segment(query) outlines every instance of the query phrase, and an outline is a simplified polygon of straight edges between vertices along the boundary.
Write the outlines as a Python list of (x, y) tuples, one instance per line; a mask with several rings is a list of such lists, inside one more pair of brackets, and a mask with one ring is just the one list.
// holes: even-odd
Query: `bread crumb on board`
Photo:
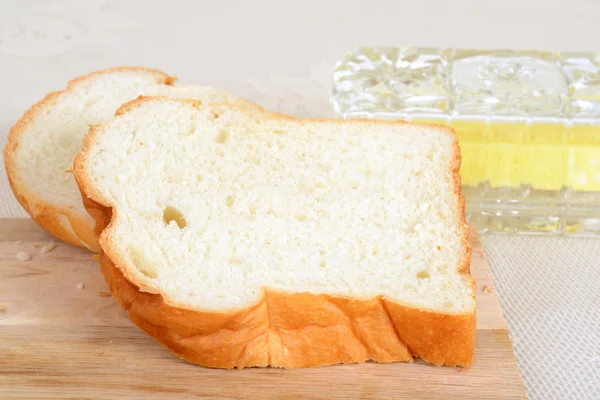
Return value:
[(50, 242), (49, 244), (43, 246), (40, 251), (44, 254), (48, 253), (52, 251), (56, 248), (56, 244), (54, 242)]
[(488, 285), (487, 285), (483, 287), (482, 290), (483, 293), (492, 293), (494, 292), (494, 288), (492, 286)]
[(78, 283), (75, 285), (78, 290), (81, 290), (85, 288), (85, 284), (83, 283)]
[(63, 172), (67, 173), (71, 173), (73, 172), (72, 168), (67, 168), (63, 170), (65, 171)]
[(25, 252), (18, 252), (16, 255), (16, 259), (20, 261), (26, 262), (31, 260), (32, 259), (31, 255)]
[(99, 255), (95, 254), (94, 254), (92, 258), (94, 258), (92, 259), (98, 261), (99, 259)]
[(111, 297), (111, 294), (110, 293), (101, 291), (100, 293), (99, 291), (99, 296), (102, 297)]
[(0, 315), (1, 315), (7, 312), (7, 307), (4, 306), (0, 306)]
[(19, 245), (20, 244), (22, 243), (22, 240), (18, 240), (14, 242), (16, 243), (15, 244)]

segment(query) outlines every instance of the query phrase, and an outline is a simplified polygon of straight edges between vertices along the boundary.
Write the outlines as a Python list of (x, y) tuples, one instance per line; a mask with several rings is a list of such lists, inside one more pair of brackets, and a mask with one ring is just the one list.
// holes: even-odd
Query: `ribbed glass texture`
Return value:
[(600, 55), (593, 53), (555, 53), (530, 51), (441, 49), (435, 48), (386, 48), (364, 47), (348, 53), (338, 62), (334, 71), (331, 99), (335, 111), (343, 118), (403, 119), (416, 122), (445, 124), (454, 128), (459, 139), (463, 159), (461, 173), (469, 218), (482, 231), (490, 230), (534, 234), (560, 234), (590, 236), (600, 236)]

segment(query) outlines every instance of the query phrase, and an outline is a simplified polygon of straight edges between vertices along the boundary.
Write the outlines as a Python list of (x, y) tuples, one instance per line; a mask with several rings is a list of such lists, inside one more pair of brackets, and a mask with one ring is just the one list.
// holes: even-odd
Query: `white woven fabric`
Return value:
[[(297, 2), (254, 0), (236, 3), (171, 0), (168, 7), (177, 17), (165, 16), (164, 3), (141, 0), (45, 1), (0, 0), (0, 147), (4, 147), (9, 128), (29, 106), (50, 91), (63, 88), (68, 79), (101, 68), (120, 65), (145, 65), (176, 74), (186, 83), (198, 83), (222, 87), (256, 102), (267, 108), (302, 117), (319, 117), (332, 115), (328, 100), (329, 81), (334, 62), (348, 49), (361, 45), (402, 45), (480, 48), (516, 48), (562, 50), (594, 50), (600, 33), (600, 2), (573, 0), (568, 3), (544, 0), (490, 2), (483, 8), (478, 0), (406, 2), (379, 0), (363, 2), (308, 0)], [(600, 240), (591, 240), (490, 235), (483, 238), (483, 244), (489, 259), (527, 393), (530, 399), (600, 399)], [(0, 174), (0, 217), (21, 217), (26, 215), (14, 199), (3, 168)]]
[(600, 399), (600, 240), (492, 235), (483, 236), (483, 243), (492, 271), (514, 350), (529, 399)]

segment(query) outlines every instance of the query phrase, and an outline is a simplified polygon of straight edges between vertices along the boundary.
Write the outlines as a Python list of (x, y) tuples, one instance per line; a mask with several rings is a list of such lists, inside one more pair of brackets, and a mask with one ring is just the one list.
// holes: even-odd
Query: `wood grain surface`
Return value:
[[(343, 365), (301, 370), (260, 369), (256, 368), (229, 371), (209, 369), (187, 364), (171, 354), (131, 323), (118, 304), (111, 298), (92, 253), (58, 242), (52, 251), (44, 253), (41, 248), (54, 240), (28, 219), (0, 219), (0, 398), (13, 399), (137, 399), (141, 398), (196, 399), (439, 399), (522, 399), (525, 395), (490, 272), (477, 235), (473, 235), (472, 273), (477, 280), (477, 336), (475, 360), (469, 369), (430, 366), (420, 362), (412, 363)], [(16, 256), (20, 252), (30, 255), (30, 261), (19, 261)]]

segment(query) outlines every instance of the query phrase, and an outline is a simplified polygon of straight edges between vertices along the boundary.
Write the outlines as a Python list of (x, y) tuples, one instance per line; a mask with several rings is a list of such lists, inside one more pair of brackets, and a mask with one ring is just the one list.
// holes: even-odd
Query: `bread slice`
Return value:
[(473, 358), (475, 335), (474, 281), (469, 272), (471, 250), (459, 177), (460, 155), (455, 135), (449, 128), (392, 122), (287, 119), (272, 115), (258, 117), (230, 104), (202, 107), (198, 102), (163, 98), (141, 98), (123, 106), (110, 123), (92, 128), (75, 163), (75, 175), (83, 194), (105, 214), (98, 222), (107, 226), (100, 237), (101, 267), (112, 293), (128, 311), (132, 320), (166, 347), (189, 362), (220, 368), (263, 366), (294, 368), (373, 360), (379, 362), (412, 361), (415, 356), (437, 365), (469, 365)]
[[(175, 78), (156, 70), (134, 67), (123, 67), (91, 73), (71, 81), (65, 90), (48, 94), (44, 99), (27, 111), (11, 130), (5, 152), (5, 164), (10, 183), (16, 198), (35, 221), (51, 234), (69, 243), (97, 250), (97, 235), (94, 231), (94, 220), (85, 212), (77, 186), (70, 172), (73, 159), (80, 150), (90, 124), (104, 123), (111, 119), (120, 105), (141, 95), (164, 95), (195, 99), (207, 103), (230, 103), (241, 102), (225, 91), (196, 85), (172, 86)], [(241, 101), (245, 106), (260, 109), (251, 103)]]

